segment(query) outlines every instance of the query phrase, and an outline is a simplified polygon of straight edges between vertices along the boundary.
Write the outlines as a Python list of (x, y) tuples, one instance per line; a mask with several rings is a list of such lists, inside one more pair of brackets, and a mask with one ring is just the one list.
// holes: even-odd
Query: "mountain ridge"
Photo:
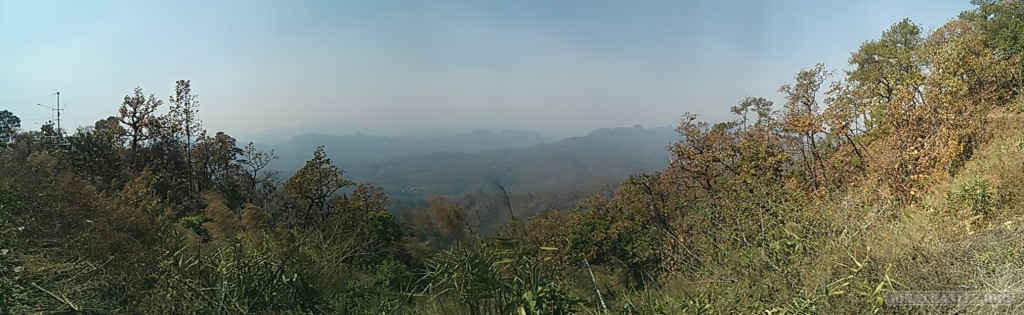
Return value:
[(640, 124), (629, 127), (598, 128), (582, 136), (564, 138), (557, 141), (541, 136), (539, 132), (527, 130), (507, 130), (494, 131), (483, 129), (451, 136), (422, 139), (370, 135), (359, 132), (342, 136), (310, 133), (293, 136), (291, 140), (273, 148), (281, 158), (270, 166), (286, 177), (298, 170), (309, 158), (310, 151), (323, 144), (329, 157), (346, 172), (346, 176), (357, 182), (368, 182), (380, 186), (399, 203), (418, 203), (433, 195), (459, 197), (473, 192), (492, 191), (499, 184), (513, 192), (541, 192), (576, 187), (601, 187), (617, 184), (631, 175), (662, 170), (667, 166), (670, 153), (666, 147), (679, 137), (672, 127), (643, 128)]
[(672, 128), (662, 127), (647, 129), (637, 126), (632, 128), (612, 128), (580, 137), (574, 137), (522, 148), (512, 148), (472, 153), (462, 152), (436, 152), (420, 156), (387, 158), (376, 162), (355, 165), (347, 169), (347, 175), (354, 180), (374, 183), (383, 186), (386, 192), (396, 198), (421, 198), (434, 194), (451, 197), (457, 197), (471, 192), (493, 190), (497, 184), (517, 192), (541, 192), (575, 186), (598, 186), (617, 183), (634, 174), (658, 171), (667, 167), (669, 154), (667, 146), (678, 137)]

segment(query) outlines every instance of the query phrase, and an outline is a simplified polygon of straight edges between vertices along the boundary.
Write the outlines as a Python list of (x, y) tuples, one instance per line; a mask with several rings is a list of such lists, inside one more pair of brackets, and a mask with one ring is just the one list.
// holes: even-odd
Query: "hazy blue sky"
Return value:
[(51, 115), (35, 103), (53, 104), (52, 92), (61, 90), (67, 126), (85, 125), (115, 113), (122, 99), (137, 85), (165, 100), (173, 91), (175, 79), (191, 79), (200, 101), (200, 115), (208, 129), (238, 134), (315, 122), (346, 122), (364, 125), (449, 125), (512, 124), (559, 133), (580, 133), (597, 127), (674, 125), (684, 112), (691, 111), (713, 120), (726, 118), (728, 108), (747, 95), (778, 99), (777, 87), (790, 81), (797, 71), (823, 61), (831, 69), (845, 68), (848, 57), (863, 41), (878, 38), (887, 27), (907, 16), (929, 31), (971, 7), (967, 0), (765, 1), (284, 1), (74, 1), (0, 0), (0, 109), (9, 109), (24, 119), (24, 129), (35, 129)]

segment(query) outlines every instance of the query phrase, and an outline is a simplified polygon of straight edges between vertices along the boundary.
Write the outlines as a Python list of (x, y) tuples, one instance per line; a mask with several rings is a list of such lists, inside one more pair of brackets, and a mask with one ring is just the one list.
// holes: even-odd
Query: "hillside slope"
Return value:
[[(1024, 251), (1019, 246), (1024, 240), (1024, 212), (1019, 208), (1024, 196), (1024, 129), (1024, 114), (999, 112), (990, 116), (986, 134), (990, 138), (955, 174), (934, 178), (926, 188), (920, 201), (911, 205), (891, 207), (872, 202), (876, 191), (869, 186), (856, 187), (837, 200), (835, 204), (825, 205), (828, 220), (841, 225), (841, 230), (830, 242), (814, 264), (816, 270), (807, 274), (811, 276), (841, 280), (833, 283), (819, 283), (837, 292), (850, 290), (837, 287), (845, 283), (848, 287), (866, 293), (860, 296), (851, 294), (836, 295), (833, 300), (851, 307), (859, 304), (878, 309), (870, 299), (880, 298), (891, 304), (897, 302), (899, 291), (950, 292), (955, 295), (1007, 292), (1020, 292), (1023, 288)], [(969, 298), (956, 305), (921, 305), (903, 309), (930, 312), (976, 314), (1019, 314), (1023, 309), (1017, 294), (1012, 299), (994, 304), (986, 304)], [(890, 304), (883, 310), (894, 310)]]

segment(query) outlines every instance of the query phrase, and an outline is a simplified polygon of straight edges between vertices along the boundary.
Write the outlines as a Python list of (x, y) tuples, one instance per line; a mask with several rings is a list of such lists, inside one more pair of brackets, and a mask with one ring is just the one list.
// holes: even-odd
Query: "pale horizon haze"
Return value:
[(49, 110), (35, 104), (54, 105), (53, 92), (60, 90), (65, 130), (71, 131), (117, 113), (121, 100), (137, 86), (165, 101), (173, 92), (176, 79), (190, 79), (200, 104), (200, 117), (208, 130), (240, 135), (314, 123), (353, 124), (373, 129), (411, 129), (438, 126), (515, 126), (560, 135), (579, 135), (595, 128), (640, 125), (650, 127), (675, 125), (684, 112), (694, 112), (713, 122), (728, 118), (728, 108), (746, 96), (764, 96), (781, 105), (778, 87), (791, 81), (796, 72), (822, 61), (831, 70), (845, 70), (850, 53), (906, 16), (929, 32), (973, 6), (967, 1), (810, 1), (186, 1), (56, 1), (0, 0), (0, 110), (10, 110), (23, 119), (22, 129), (35, 130), (52, 116)]

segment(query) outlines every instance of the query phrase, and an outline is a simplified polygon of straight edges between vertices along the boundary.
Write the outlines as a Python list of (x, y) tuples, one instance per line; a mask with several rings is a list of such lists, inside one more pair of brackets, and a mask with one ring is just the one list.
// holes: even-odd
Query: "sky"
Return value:
[(51, 111), (35, 104), (54, 106), (54, 92), (60, 91), (64, 128), (69, 130), (115, 114), (123, 98), (137, 86), (165, 101), (173, 92), (176, 79), (189, 79), (200, 103), (200, 117), (207, 129), (238, 135), (312, 123), (353, 124), (376, 130), (410, 130), (434, 126), (515, 126), (561, 135), (578, 135), (599, 127), (675, 125), (686, 111), (715, 122), (729, 118), (728, 108), (747, 96), (763, 96), (781, 103), (778, 87), (791, 82), (798, 71), (822, 61), (831, 70), (845, 69), (851, 52), (905, 17), (932, 31), (971, 6), (967, 0), (765, 1), (604, 1), (600, 0), (358, 1), (88, 1), (0, 0), (0, 110), (10, 110), (23, 119), (23, 129), (36, 129), (51, 118)]

